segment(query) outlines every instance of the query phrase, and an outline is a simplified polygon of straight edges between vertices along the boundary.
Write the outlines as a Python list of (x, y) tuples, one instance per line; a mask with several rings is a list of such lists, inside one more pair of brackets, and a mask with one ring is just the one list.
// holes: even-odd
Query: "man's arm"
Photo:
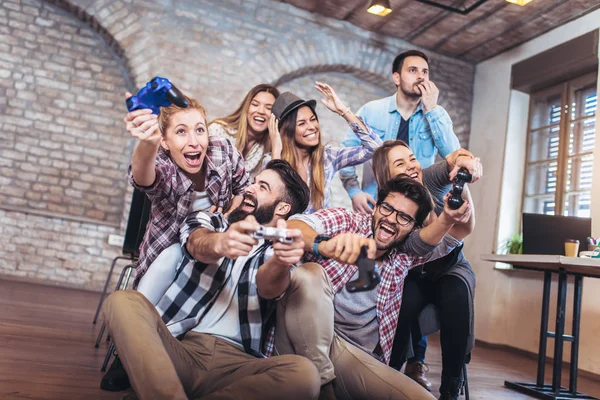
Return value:
[[(224, 232), (217, 232), (211, 224), (211, 214), (201, 213), (187, 219), (181, 230), (181, 243), (185, 245), (186, 249), (193, 259), (205, 263), (216, 263), (222, 258), (236, 259), (239, 257), (248, 255), (252, 249), (258, 242), (249, 234), (257, 229), (259, 225), (252, 215), (243, 220), (233, 224)], [(199, 222), (194, 223), (194, 219)]]
[[(368, 257), (374, 260), (376, 252), (376, 246), (373, 239), (366, 238), (351, 232), (340, 232), (325, 241), (318, 243), (317, 248), (318, 255), (325, 258), (330, 258), (345, 264), (353, 264), (357, 259), (363, 246), (368, 246)], [(314, 253), (314, 245), (315, 239), (318, 235), (317, 231), (305, 222), (298, 220), (292, 220), (288, 222), (288, 227), (297, 229), (301, 232), (304, 245), (304, 251)]]
[(276, 227), (283, 229), (288, 229), (288, 237), (294, 239), (291, 243), (286, 243), (274, 242), (273, 247), (273, 256), (262, 265), (258, 270), (256, 277), (257, 290), (260, 296), (266, 299), (273, 299), (282, 295), (289, 287), (291, 267), (300, 261), (304, 252), (304, 244), (302, 240), (302, 232), (295, 229), (290, 229), (285, 220), (279, 220)]

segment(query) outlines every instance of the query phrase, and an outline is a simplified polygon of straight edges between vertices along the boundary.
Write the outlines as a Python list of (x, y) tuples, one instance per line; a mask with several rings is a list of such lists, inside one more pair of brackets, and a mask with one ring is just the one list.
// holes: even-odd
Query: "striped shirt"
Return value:
[[(226, 286), (231, 279), (238, 280), (236, 292), (239, 315), (239, 329), (233, 329), (228, 337), (224, 330), (222, 336), (237, 343), (241, 335), (241, 343), (246, 353), (260, 358), (271, 354), (273, 349), (276, 300), (266, 300), (259, 296), (256, 284), (256, 275), (258, 270), (273, 254), (272, 242), (260, 240), (247, 257), (240, 257), (235, 260), (222, 257), (216, 264), (207, 264), (194, 260), (184, 247), (190, 235), (194, 230), (204, 228), (212, 232), (225, 232), (230, 225), (221, 213), (212, 214), (203, 212), (197, 212), (190, 215), (181, 227), (180, 240), (185, 255), (174, 281), (156, 306), (157, 310), (173, 336), (179, 336), (190, 330), (203, 331), (203, 318), (207, 315)], [(239, 271), (240, 275), (232, 278), (233, 270)]]

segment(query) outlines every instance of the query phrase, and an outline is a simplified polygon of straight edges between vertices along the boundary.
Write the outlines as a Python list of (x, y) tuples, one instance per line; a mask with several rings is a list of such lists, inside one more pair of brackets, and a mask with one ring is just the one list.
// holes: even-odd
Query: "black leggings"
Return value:
[[(440, 321), (440, 332), (442, 356), (442, 375), (449, 378), (460, 378), (466, 357), (466, 352), (470, 330), (469, 292), (466, 284), (460, 278), (450, 275), (443, 276), (433, 281), (426, 278), (422, 278), (416, 273), (412, 273), (407, 276), (404, 285), (402, 303), (390, 362), (390, 366), (399, 369), (403, 364), (409, 340), (412, 324), (418, 325), (417, 317), (427, 304), (433, 304), (438, 308)], [(413, 329), (413, 335), (418, 332), (418, 329)], [(419, 340), (421, 333), (414, 339)]]

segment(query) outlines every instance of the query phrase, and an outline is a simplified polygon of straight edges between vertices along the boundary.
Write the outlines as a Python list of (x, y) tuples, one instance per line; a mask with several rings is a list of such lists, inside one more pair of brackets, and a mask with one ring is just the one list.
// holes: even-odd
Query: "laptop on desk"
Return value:
[(523, 213), (522, 225), (523, 239), (522, 249), (524, 254), (533, 254), (564, 255), (564, 244), (566, 240), (571, 239), (579, 240), (579, 251), (587, 250), (587, 239), (591, 234), (591, 219), (578, 217)]

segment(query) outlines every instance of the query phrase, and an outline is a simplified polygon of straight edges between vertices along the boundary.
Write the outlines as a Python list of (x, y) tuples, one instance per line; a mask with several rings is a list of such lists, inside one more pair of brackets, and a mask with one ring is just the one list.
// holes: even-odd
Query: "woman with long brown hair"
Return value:
[(381, 139), (356, 116), (340, 99), (332, 88), (324, 83), (316, 82), (315, 88), (326, 97), (320, 102), (333, 112), (338, 114), (346, 120), (361, 142), (361, 145), (353, 147), (335, 147), (322, 144), (318, 118), (315, 110), (316, 104), (315, 100), (304, 101), (290, 92), (283, 93), (274, 103), (269, 128), (272, 137), (281, 136), (281, 148), (275, 141), (272, 154), (273, 159), (281, 158), (293, 165), (311, 189), (311, 201), (305, 213), (311, 213), (322, 208), (327, 208), (330, 204), (330, 185), (337, 171), (345, 167), (358, 165), (370, 159), (375, 151), (382, 143)]
[(269, 134), (268, 126), (273, 104), (279, 95), (277, 88), (269, 84), (259, 84), (251, 89), (246, 95), (244, 99), (235, 112), (226, 117), (218, 118), (211, 122), (208, 128), (210, 135), (216, 135), (229, 139), (243, 156), (245, 161), (245, 168), (251, 178), (260, 172), (264, 155), (271, 151), (272, 139)]

